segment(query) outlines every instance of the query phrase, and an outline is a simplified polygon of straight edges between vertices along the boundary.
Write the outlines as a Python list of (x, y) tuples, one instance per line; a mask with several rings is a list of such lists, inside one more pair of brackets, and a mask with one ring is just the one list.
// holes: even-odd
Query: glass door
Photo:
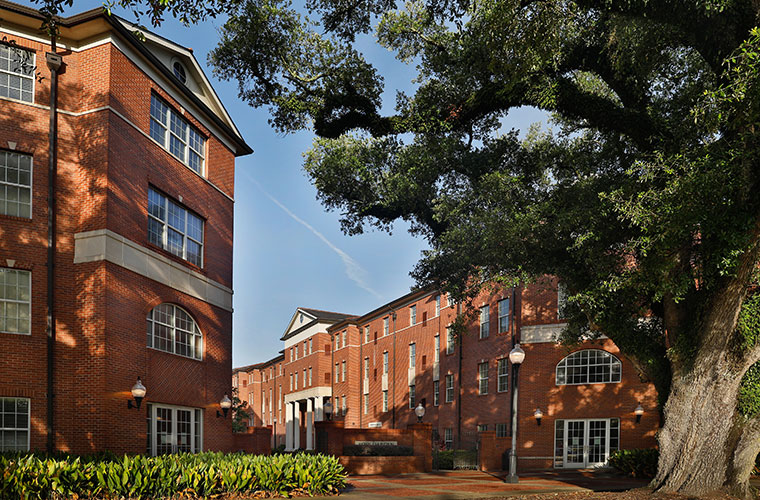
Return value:
[(619, 446), (619, 419), (598, 419), (566, 420), (555, 427), (555, 441), (556, 451), (560, 452), (557, 458), (562, 460), (561, 465), (558, 461), (555, 466), (567, 468), (576, 468), (599, 467), (606, 465), (611, 451), (617, 450)]
[(148, 454), (157, 455), (175, 453), (195, 453), (202, 451), (202, 410), (190, 408), (175, 407), (153, 404), (148, 404)]
[(565, 447), (566, 453), (564, 463), (565, 467), (584, 467), (586, 462), (585, 454), (586, 442), (586, 422), (582, 420), (568, 420), (566, 423), (567, 428), (565, 433), (566, 439)]

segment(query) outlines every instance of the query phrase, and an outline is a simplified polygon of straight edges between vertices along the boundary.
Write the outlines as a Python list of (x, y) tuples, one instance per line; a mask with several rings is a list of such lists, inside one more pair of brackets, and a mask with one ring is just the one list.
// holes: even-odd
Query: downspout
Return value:
[[(361, 379), (362, 381), (361, 385), (362, 389), (360, 396), (359, 407), (359, 428), (362, 428), (364, 409), (364, 402), (363, 400), (365, 396), (364, 393), (364, 373), (363, 366), (364, 368), (363, 349), (363, 343), (361, 327), (358, 327), (359, 329), (360, 363), (360, 367), (359, 371), (362, 375)], [(367, 376), (368, 379), (368, 373)]]
[[(55, 435), (54, 416), (55, 400), (54, 381), (56, 330), (54, 305), (55, 301), (55, 267), (56, 245), (56, 189), (57, 167), (57, 97), (58, 71), (62, 64), (62, 57), (56, 53), (56, 37), (54, 33), (51, 37), (51, 52), (46, 52), (46, 62), (51, 74), (50, 95), (49, 142), (48, 195), (48, 237), (47, 260), (47, 311), (46, 318), (47, 352), (47, 452), (53, 452), (55, 448)], [(55, 32), (55, 25), (50, 27)]]
[[(463, 390), (462, 377), (463, 347), (463, 342), (465, 335), (464, 333), (459, 336), (459, 340), (458, 375), (457, 383), (459, 389), (457, 399), (457, 448), (461, 448), (461, 439), (462, 403), (462, 394)], [(461, 313), (461, 304), (457, 302), (457, 318)]]
[[(330, 401), (333, 405), (334, 397), (334, 387), (335, 379), (337, 376), (337, 368), (335, 373), (333, 373), (334, 361), (335, 347), (335, 343), (334, 334), (330, 334), (331, 359), (330, 368), (329, 366), (330, 374), (331, 389), (330, 396)], [(336, 403), (333, 409), (331, 419), (336, 420), (335, 415), (336, 417), (338, 405)]]
[(393, 322), (393, 385), (392, 396), (393, 400), (392, 423), (392, 428), (395, 429), (396, 427), (396, 312), (392, 308), (390, 309), (391, 313)]

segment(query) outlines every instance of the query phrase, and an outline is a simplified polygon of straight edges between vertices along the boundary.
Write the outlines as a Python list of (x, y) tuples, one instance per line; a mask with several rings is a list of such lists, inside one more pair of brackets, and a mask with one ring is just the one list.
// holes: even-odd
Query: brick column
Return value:
[(427, 423), (416, 423), (408, 426), (407, 428), (413, 432), (413, 445), (414, 455), (423, 458), (424, 466), (424, 472), (432, 472), (432, 425)]
[[(323, 421), (321, 422), (316, 422), (315, 425), (316, 432), (318, 436), (323, 432), (327, 434), (326, 441), (326, 449), (319, 449), (320, 452), (328, 455), (341, 456), (343, 452), (344, 436), (344, 421)], [(318, 444), (320, 444), (318, 439)]]

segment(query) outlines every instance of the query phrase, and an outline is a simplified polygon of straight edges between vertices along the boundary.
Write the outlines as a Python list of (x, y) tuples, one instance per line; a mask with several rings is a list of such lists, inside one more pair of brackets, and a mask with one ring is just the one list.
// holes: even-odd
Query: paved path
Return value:
[(349, 478), (349, 487), (338, 497), (373, 500), (393, 498), (404, 498), (434, 500), (449, 500), (483, 498), (542, 493), (556, 493), (574, 491), (621, 491), (644, 486), (649, 481), (633, 479), (588, 471), (556, 472), (552, 471), (527, 474), (521, 478), (518, 484), (503, 483), (503, 474), (497, 475), (474, 471), (447, 471), (424, 474), (403, 474), (395, 476), (353, 476)]

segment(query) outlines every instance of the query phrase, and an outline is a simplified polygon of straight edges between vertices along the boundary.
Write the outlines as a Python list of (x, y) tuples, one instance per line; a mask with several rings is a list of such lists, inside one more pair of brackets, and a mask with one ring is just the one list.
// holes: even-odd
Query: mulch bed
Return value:
[[(593, 492), (589, 491), (569, 492), (548, 493), (531, 495), (519, 495), (520, 500), (737, 500), (733, 497), (722, 493), (718, 493), (707, 496), (697, 497), (679, 494), (665, 493), (654, 493), (647, 488), (640, 488), (622, 492)], [(501, 497), (504, 499), (513, 499), (518, 497), (516, 496), (508, 497)]]

